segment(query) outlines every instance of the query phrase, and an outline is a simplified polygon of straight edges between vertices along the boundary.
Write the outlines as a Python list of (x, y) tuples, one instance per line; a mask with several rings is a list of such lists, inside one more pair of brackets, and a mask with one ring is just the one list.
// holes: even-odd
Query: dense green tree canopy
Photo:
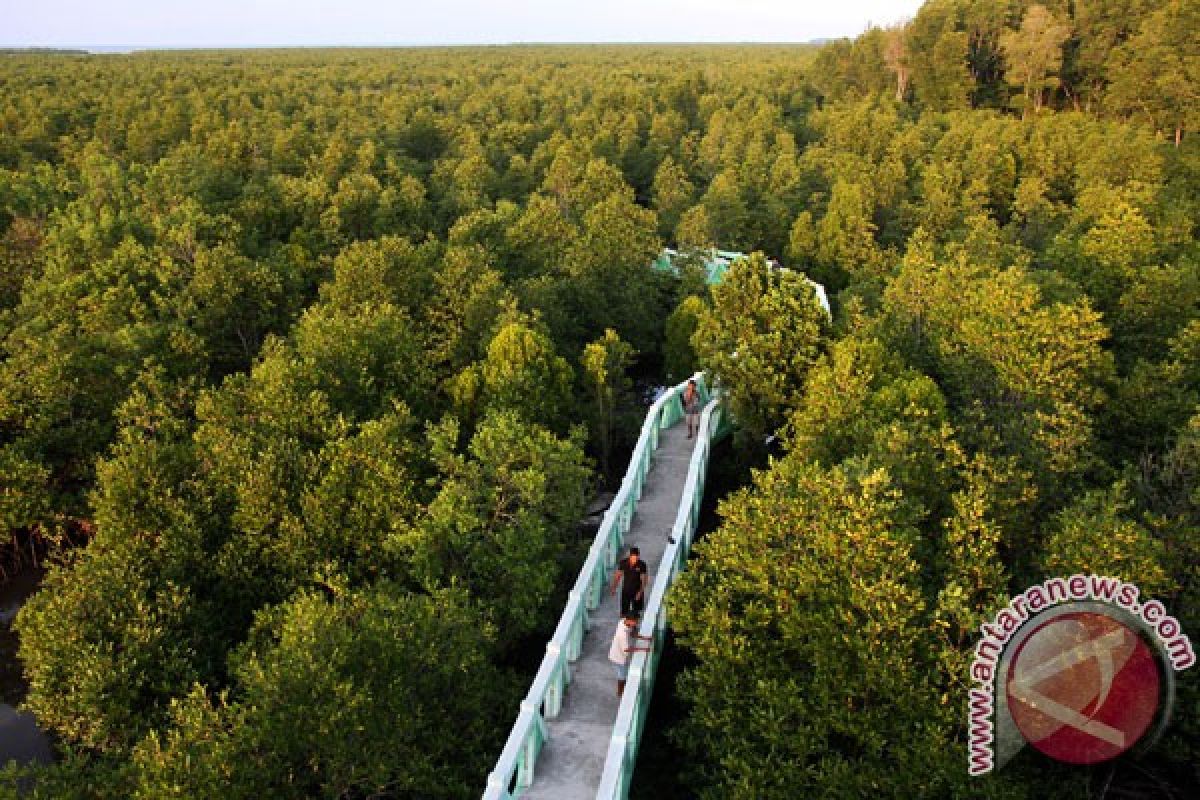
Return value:
[[(742, 456), (766, 468), (730, 500), (681, 585), (671, 613), (693, 658), (678, 687), (687, 715), (675, 733), (685, 796), (1026, 796), (1086, 794), (1088, 777), (1030, 757), (983, 783), (965, 781), (965, 671), (979, 622), (1008, 595), (1053, 572), (1111, 570), (1157, 594), (1193, 635), (1200, 629), (1200, 248), (1196, 2), (928, 1), (911, 21), (825, 45), (442, 49), (4, 55), (0, 65), (0, 578), (49, 558), (47, 578), (16, 620), (29, 707), (54, 737), (62, 760), (38, 773), (44, 796), (467, 797), (477, 795), (583, 553), (574, 531), (600, 466), (616, 479), (641, 418), (634, 397), (705, 367), (725, 386)], [(1181, 674), (1177, 720), (1136, 771), (1120, 761), (1104, 779), (1115, 791), (1197, 784), (1200, 687)], [(696, 269), (711, 246), (750, 252), (710, 291)], [(664, 244), (685, 252), (679, 277), (647, 269)], [(832, 320), (818, 306), (806, 276), (830, 290)]]
[(701, 318), (692, 339), (699, 361), (729, 388), (731, 409), (748, 437), (759, 439), (780, 425), (788, 412), (799, 404), (806, 374), (817, 358), (826, 317), (810, 285), (797, 272), (772, 267), (760, 252), (733, 264), (722, 282), (713, 288), (713, 306)]

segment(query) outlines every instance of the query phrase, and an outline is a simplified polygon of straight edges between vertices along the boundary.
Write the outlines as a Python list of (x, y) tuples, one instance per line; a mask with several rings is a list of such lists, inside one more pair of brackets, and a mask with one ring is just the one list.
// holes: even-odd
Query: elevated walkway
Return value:
[[(580, 657), (573, 667), (572, 681), (559, 715), (547, 723), (547, 741), (538, 761), (536, 781), (521, 797), (530, 800), (593, 800), (599, 785), (619, 705), (616, 693), (616, 675), (607, 655), (619, 617), (619, 597), (610, 596), (606, 591), (599, 606), (591, 615), (591, 629), (584, 640)], [(686, 438), (686, 425), (678, 424), (664, 431), (630, 529), (625, 538), (625, 546), (637, 546), (649, 569), (651, 582), (655, 580), (661, 571), (661, 562), (678, 509), (695, 440)]]
[[(606, 514), (560, 619), (545, 656), (483, 795), (485, 800), (580, 800), (626, 798), (667, 622), (664, 601), (671, 583), (684, 565), (698, 519), (711, 441), (724, 430), (719, 405), (710, 399), (702, 374), (694, 376), (706, 404), (697, 438), (687, 439), (680, 396), (686, 383), (670, 388), (649, 410), (622, 485)], [(627, 546), (638, 546), (649, 568), (651, 584), (639, 633), (656, 639), (650, 653), (636, 653), (631, 661), (625, 695), (618, 703), (615, 673), (607, 655), (618, 617), (618, 599), (608, 594), (608, 582), (619, 556)]]

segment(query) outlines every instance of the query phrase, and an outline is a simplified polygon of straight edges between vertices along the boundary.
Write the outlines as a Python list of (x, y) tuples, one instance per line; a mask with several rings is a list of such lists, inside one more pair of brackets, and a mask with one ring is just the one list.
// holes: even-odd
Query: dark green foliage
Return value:
[(889, 484), (886, 473), (855, 464), (827, 470), (790, 455), (722, 505), (723, 527), (697, 548), (697, 567), (684, 574), (672, 597), (673, 618), (684, 644), (700, 658), (700, 666), (683, 675), (680, 689), (692, 712), (678, 735), (697, 759), (688, 770), (706, 798), (785, 798), (810, 795), (853, 798), (877, 792), (896, 797), (960, 795), (1018, 797), (1024, 794), (1012, 777), (973, 784), (953, 743), (963, 705), (938, 699), (944, 685), (958, 676), (942, 673), (915, 556), (919, 533), (896, 519), (900, 494)]
[(544, 630), (560, 611), (552, 600), (564, 567), (562, 556), (585, 505), (588, 472), (579, 435), (566, 442), (510, 411), (492, 411), (482, 418), (464, 455), (453, 452), (459, 429), (452, 419), (430, 431), (429, 446), (438, 471), (437, 494), (411, 526), (390, 536), (386, 548), (402, 563), (407, 563), (414, 579), (428, 591), (443, 587), (465, 588), (496, 627), (499, 644), (505, 648), (535, 630)]
[(694, 295), (689, 295), (682, 300), (679, 305), (666, 320), (664, 344), (665, 375), (667, 382), (673, 384), (683, 380), (694, 373), (699, 366), (697, 357), (692, 341), (701, 319), (707, 312), (704, 301)]
[(784, 422), (788, 413), (799, 405), (806, 376), (820, 353), (820, 340), (827, 319), (811, 287), (799, 273), (772, 268), (760, 252), (733, 263), (722, 282), (712, 288), (713, 304), (701, 317), (691, 341), (701, 365), (716, 374), (729, 389), (730, 408), (749, 441), (757, 442)]
[(485, 358), (463, 370), (453, 379), (452, 390), (457, 408), (464, 418), (472, 421), (492, 410), (513, 412), (525, 421), (564, 432), (575, 417), (571, 395), (573, 374), (567, 361), (555, 353), (553, 342), (543, 330), (518, 322), (510, 322), (501, 326), (488, 345)]
[(331, 599), (309, 592), (260, 615), (250, 641), (233, 656), (234, 690), (210, 699), (198, 686), (173, 704), (169, 733), (149, 737), (133, 756), (139, 775), (133, 796), (336, 798), (373, 796), (448, 798), (468, 797), (485, 779), (485, 765), (502, 738), (517, 688), (488, 663), (492, 633), (456, 595), (415, 596), (384, 582), (371, 589)]
[(581, 359), (584, 381), (584, 396), (588, 398), (586, 418), (591, 431), (593, 449), (598, 452), (601, 474), (608, 480), (618, 479), (613, 470), (612, 455), (620, 430), (637, 430), (639, 409), (633, 400), (628, 372), (637, 353), (610, 328), (604, 336), (585, 346)]

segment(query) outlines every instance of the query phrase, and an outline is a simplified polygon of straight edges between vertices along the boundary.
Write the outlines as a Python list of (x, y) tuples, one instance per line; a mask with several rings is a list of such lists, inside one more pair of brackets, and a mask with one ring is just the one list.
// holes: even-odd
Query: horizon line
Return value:
[(828, 43), (842, 37), (818, 37), (804, 40), (669, 40), (543, 40), (488, 42), (427, 42), (389, 43), (263, 43), (247, 44), (243, 43), (149, 44), (17, 44), (0, 43), (0, 50), (50, 51), (73, 50), (91, 53), (116, 52), (139, 52), (173, 50), (252, 50), (275, 49), (391, 49), (549, 46), (645, 46), (668, 45), (804, 45)]

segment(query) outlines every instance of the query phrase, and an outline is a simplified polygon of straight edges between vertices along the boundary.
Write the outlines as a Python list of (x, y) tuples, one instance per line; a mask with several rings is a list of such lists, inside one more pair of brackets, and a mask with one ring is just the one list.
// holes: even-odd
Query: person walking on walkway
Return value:
[(682, 403), (686, 416), (688, 431), (687, 438), (691, 439), (697, 433), (701, 408), (701, 399), (694, 379), (688, 381), (682, 396)]
[(637, 613), (643, 610), (648, 579), (647, 568), (645, 562), (641, 560), (639, 548), (635, 547), (630, 547), (628, 556), (619, 562), (614, 572), (609, 594), (615, 594), (618, 583), (622, 583), (622, 589), (620, 611), (622, 615), (629, 613)]
[(649, 652), (649, 646), (641, 647), (635, 646), (638, 641), (652, 641), (653, 637), (639, 635), (635, 633), (639, 617), (636, 613), (628, 613), (623, 615), (619, 621), (609, 650), (609, 660), (614, 664), (617, 677), (617, 695), (619, 699), (623, 694), (627, 678), (629, 663), (634, 652)]

